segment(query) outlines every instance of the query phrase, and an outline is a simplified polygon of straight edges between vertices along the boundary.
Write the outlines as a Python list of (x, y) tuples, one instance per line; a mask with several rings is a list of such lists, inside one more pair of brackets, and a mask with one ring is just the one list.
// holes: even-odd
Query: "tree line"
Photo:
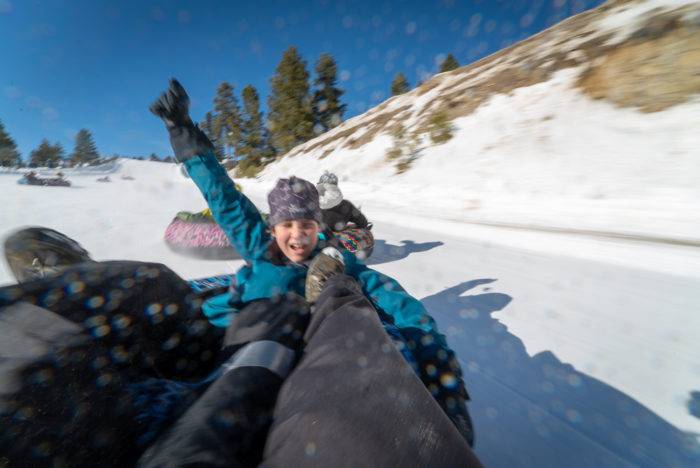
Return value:
[[(27, 167), (56, 167), (66, 165), (92, 164), (100, 160), (100, 156), (91, 133), (86, 129), (82, 129), (76, 134), (74, 150), (67, 157), (63, 146), (57, 142), (52, 144), (45, 138), (40, 142), (39, 146), (30, 153)], [(25, 166), (14, 140), (5, 129), (4, 124), (0, 120), (0, 167)]]
[[(242, 89), (240, 106), (233, 84), (224, 81), (217, 87), (212, 108), (198, 125), (214, 144), (216, 155), (221, 160), (235, 158), (238, 162), (238, 175), (251, 176), (278, 156), (342, 123), (347, 106), (340, 101), (344, 91), (338, 85), (338, 73), (336, 61), (330, 54), (324, 53), (320, 55), (314, 67), (315, 77), (311, 83), (306, 62), (294, 46), (290, 46), (283, 54), (270, 81), (271, 89), (267, 101), (267, 119), (260, 110), (260, 96), (255, 87), (249, 84)], [(64, 148), (58, 143), (51, 144), (46, 138), (30, 154), (29, 165), (55, 167), (65, 160), (70, 164), (91, 164), (101, 159), (90, 130), (81, 129), (76, 136), (75, 148), (66, 160)], [(0, 166), (14, 166), (23, 164), (15, 143), (0, 121)], [(411, 90), (408, 81), (403, 73), (397, 73), (391, 83), (390, 90), (392, 96), (403, 94)], [(446, 72), (459, 67), (458, 61), (449, 53), (439, 66), (439, 72)], [(152, 153), (150, 160), (159, 160)]]
[(271, 89), (267, 101), (267, 118), (265, 119), (260, 108), (260, 97), (256, 88), (250, 84), (242, 88), (240, 106), (231, 83), (224, 81), (216, 89), (212, 110), (206, 113), (199, 126), (214, 144), (217, 156), (221, 159), (235, 156), (238, 161), (238, 175), (252, 175), (269, 162), (300, 144), (339, 125), (347, 108), (341, 101), (344, 91), (338, 87), (337, 65), (333, 57), (326, 53), (320, 55), (314, 67), (315, 79), (311, 82), (306, 62), (292, 45), (283, 54), (270, 81)]
[[(268, 116), (264, 120), (260, 107), (260, 97), (255, 87), (249, 84), (241, 92), (242, 108), (235, 94), (233, 85), (224, 81), (217, 88), (213, 102), (213, 109), (207, 113), (199, 126), (214, 144), (218, 158), (223, 159), (234, 155), (238, 161), (238, 174), (245, 176), (253, 175), (271, 161), (295, 147), (337, 126), (342, 122), (347, 106), (340, 101), (344, 91), (338, 86), (337, 65), (333, 57), (326, 53), (320, 55), (314, 67), (316, 76), (311, 84), (306, 62), (294, 46), (290, 46), (283, 54), (271, 79), (271, 90), (267, 100)], [(392, 96), (409, 92), (410, 86), (404, 74), (398, 73), (392, 81), (390, 90)], [(451, 53), (440, 64), (439, 73), (457, 69), (460, 65)]]

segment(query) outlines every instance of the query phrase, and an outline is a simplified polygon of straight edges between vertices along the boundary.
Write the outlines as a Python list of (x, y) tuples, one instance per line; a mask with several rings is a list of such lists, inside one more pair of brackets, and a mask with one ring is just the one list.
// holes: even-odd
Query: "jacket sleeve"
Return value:
[(236, 250), (244, 260), (251, 261), (261, 258), (267, 253), (268, 246), (271, 238), (267, 230), (267, 226), (259, 211), (249, 199), (235, 188), (234, 183), (212, 153), (195, 156), (185, 161), (185, 166), (189, 175), (205, 198), (215, 220), (227, 236)]
[[(409, 294), (392, 278), (369, 268), (360, 262), (351, 254), (344, 255), (348, 273), (359, 281), (366, 296), (383, 312), (391, 317), (418, 362), (420, 377), (433, 394), (456, 393), (466, 399), (469, 398), (463, 383), (461, 368), (455, 354), (449, 347), (444, 336), (440, 333), (434, 320), (425, 309), (422, 303)], [(455, 380), (445, 379), (441, 380), (440, 376), (446, 376), (449, 372)]]
[(351, 253), (344, 254), (348, 273), (359, 281), (366, 296), (379, 308), (385, 313), (391, 316), (397, 328), (416, 328), (423, 331), (436, 334), (441, 345), (447, 346), (443, 335), (439, 334), (434, 320), (428, 313), (422, 303), (406, 292), (395, 279), (369, 268), (357, 260)]
[(348, 221), (354, 223), (357, 227), (362, 228), (366, 228), (368, 223), (366, 218), (363, 214), (355, 205), (348, 201), (350, 207)]

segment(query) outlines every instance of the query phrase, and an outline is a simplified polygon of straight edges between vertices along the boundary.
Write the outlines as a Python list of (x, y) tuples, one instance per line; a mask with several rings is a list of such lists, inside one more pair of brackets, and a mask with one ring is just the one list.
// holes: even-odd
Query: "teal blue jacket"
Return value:
[[(215, 220), (229, 238), (233, 246), (247, 263), (236, 273), (236, 287), (228, 294), (214, 299), (205, 304), (204, 311), (211, 323), (225, 328), (230, 322), (233, 315), (247, 303), (253, 300), (272, 297), (290, 292), (304, 296), (307, 267), (279, 257), (273, 247), (274, 241), (259, 211), (249, 199), (235, 188), (234, 183), (212, 154), (202, 154), (186, 160), (185, 165), (189, 175), (204, 196)], [(433, 336), (440, 348), (446, 348), (444, 337), (438, 333), (434, 320), (429, 316), (421, 302), (411, 296), (392, 278), (369, 268), (348, 251), (342, 250), (347, 274), (355, 278), (361, 286), (364, 293), (373, 303), (378, 310), (391, 317), (394, 324), (399, 330), (406, 331), (413, 329), (421, 335), (427, 333)]]

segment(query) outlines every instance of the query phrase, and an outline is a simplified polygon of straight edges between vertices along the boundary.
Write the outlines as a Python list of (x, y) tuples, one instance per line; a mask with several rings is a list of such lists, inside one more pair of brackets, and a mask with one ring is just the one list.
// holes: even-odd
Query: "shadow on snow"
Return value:
[(381, 239), (375, 239), (374, 249), (372, 254), (366, 262), (367, 265), (375, 265), (400, 260), (405, 258), (409, 255), (413, 253), (423, 252), (443, 245), (443, 242), (437, 241), (417, 243), (411, 240), (402, 240), (400, 245), (392, 245)]
[(492, 313), (503, 309), (514, 299), (506, 294), (491, 292), (463, 295), (466, 291), (497, 281), (493, 279), (479, 279), (465, 282), (422, 300), (425, 306), (437, 320), (462, 364), (467, 387), (473, 401), (469, 406), (476, 429), (476, 451), (486, 466), (500, 467), (527, 466), (553, 466), (562, 467), (614, 466), (681, 467), (700, 466), (700, 447), (695, 437), (676, 428), (644, 406), (620, 391), (563, 363), (552, 352), (542, 352), (530, 357), (518, 337), (508, 332), (507, 327), (492, 317)]

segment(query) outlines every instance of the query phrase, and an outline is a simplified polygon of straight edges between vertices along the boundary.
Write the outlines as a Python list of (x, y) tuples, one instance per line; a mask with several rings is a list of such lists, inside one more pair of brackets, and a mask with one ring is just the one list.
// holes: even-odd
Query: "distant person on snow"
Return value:
[(343, 198), (343, 194), (338, 186), (338, 179), (335, 174), (325, 171), (318, 181), (316, 187), (319, 194), (320, 206), (322, 214), (322, 230), (326, 236), (332, 235), (331, 231), (341, 231), (347, 228), (351, 224), (359, 228), (368, 228), (368, 222), (366, 218), (359, 209), (354, 206), (349, 200)]

